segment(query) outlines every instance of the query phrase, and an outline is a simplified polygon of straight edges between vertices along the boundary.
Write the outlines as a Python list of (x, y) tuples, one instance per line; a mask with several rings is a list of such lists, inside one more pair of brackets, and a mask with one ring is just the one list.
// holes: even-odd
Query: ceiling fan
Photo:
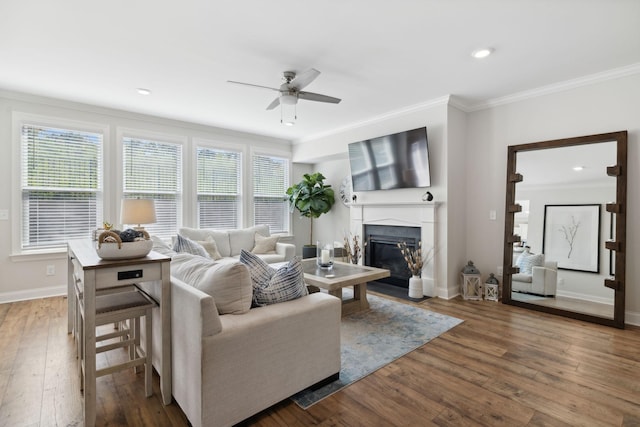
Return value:
[(281, 93), (267, 106), (267, 110), (271, 110), (281, 104), (286, 105), (296, 105), (299, 99), (338, 104), (342, 99), (311, 92), (301, 90), (308, 85), (320, 75), (320, 71), (312, 68), (297, 75), (292, 71), (285, 71), (283, 74), (283, 82), (279, 88), (275, 88), (247, 83), (228, 80), (229, 83), (237, 84), (266, 89)]

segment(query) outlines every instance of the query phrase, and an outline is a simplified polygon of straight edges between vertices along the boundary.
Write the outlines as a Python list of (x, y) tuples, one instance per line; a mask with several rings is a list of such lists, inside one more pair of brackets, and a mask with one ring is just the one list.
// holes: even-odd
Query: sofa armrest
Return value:
[(201, 413), (202, 407), (201, 397), (203, 362), (204, 349), (202, 344), (205, 337), (211, 337), (219, 334), (222, 330), (222, 324), (213, 297), (181, 281), (175, 277), (171, 277), (172, 301), (172, 313), (171, 318), (172, 326), (172, 395), (179, 400), (183, 411), (189, 416)]
[(537, 294), (544, 295), (555, 295), (557, 286), (557, 271), (549, 268), (533, 266), (532, 269), (532, 287), (531, 291)]
[(296, 248), (294, 244), (281, 242), (277, 242), (276, 245), (276, 253), (283, 256), (284, 257), (283, 261), (290, 261), (295, 256), (295, 252)]

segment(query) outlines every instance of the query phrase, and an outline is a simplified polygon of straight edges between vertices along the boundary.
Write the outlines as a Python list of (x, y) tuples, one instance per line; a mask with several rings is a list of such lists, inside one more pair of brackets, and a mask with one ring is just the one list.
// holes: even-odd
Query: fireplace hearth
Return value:
[(381, 225), (364, 225), (364, 240), (366, 243), (363, 260), (365, 265), (370, 266), (387, 269), (390, 271), (390, 277), (383, 279), (377, 281), (408, 289), (408, 284), (411, 273), (397, 245), (397, 244), (404, 241), (409, 249), (417, 249), (421, 236), (421, 227), (416, 227)]

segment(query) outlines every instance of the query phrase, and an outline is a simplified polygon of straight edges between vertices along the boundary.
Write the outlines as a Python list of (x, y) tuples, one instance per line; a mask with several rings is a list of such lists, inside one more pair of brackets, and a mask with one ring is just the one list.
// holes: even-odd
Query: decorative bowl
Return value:
[(137, 240), (133, 242), (122, 242), (118, 234), (113, 232), (103, 232), (100, 236), (96, 250), (98, 256), (103, 259), (108, 260), (112, 260), (131, 259), (145, 257), (151, 250), (153, 246), (153, 242), (151, 239)]

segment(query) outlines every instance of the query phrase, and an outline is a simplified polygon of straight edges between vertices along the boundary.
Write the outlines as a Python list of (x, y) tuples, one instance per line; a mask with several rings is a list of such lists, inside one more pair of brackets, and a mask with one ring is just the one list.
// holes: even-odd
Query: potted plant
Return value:
[(334, 190), (329, 185), (325, 185), (323, 181), (326, 178), (319, 172), (312, 174), (304, 174), (302, 181), (288, 188), (286, 192), (288, 202), (291, 212), (295, 208), (300, 212), (301, 216), (310, 218), (310, 244), (303, 247), (303, 258), (312, 257), (316, 256), (315, 249), (313, 242), (313, 219), (329, 211), (335, 202)]

